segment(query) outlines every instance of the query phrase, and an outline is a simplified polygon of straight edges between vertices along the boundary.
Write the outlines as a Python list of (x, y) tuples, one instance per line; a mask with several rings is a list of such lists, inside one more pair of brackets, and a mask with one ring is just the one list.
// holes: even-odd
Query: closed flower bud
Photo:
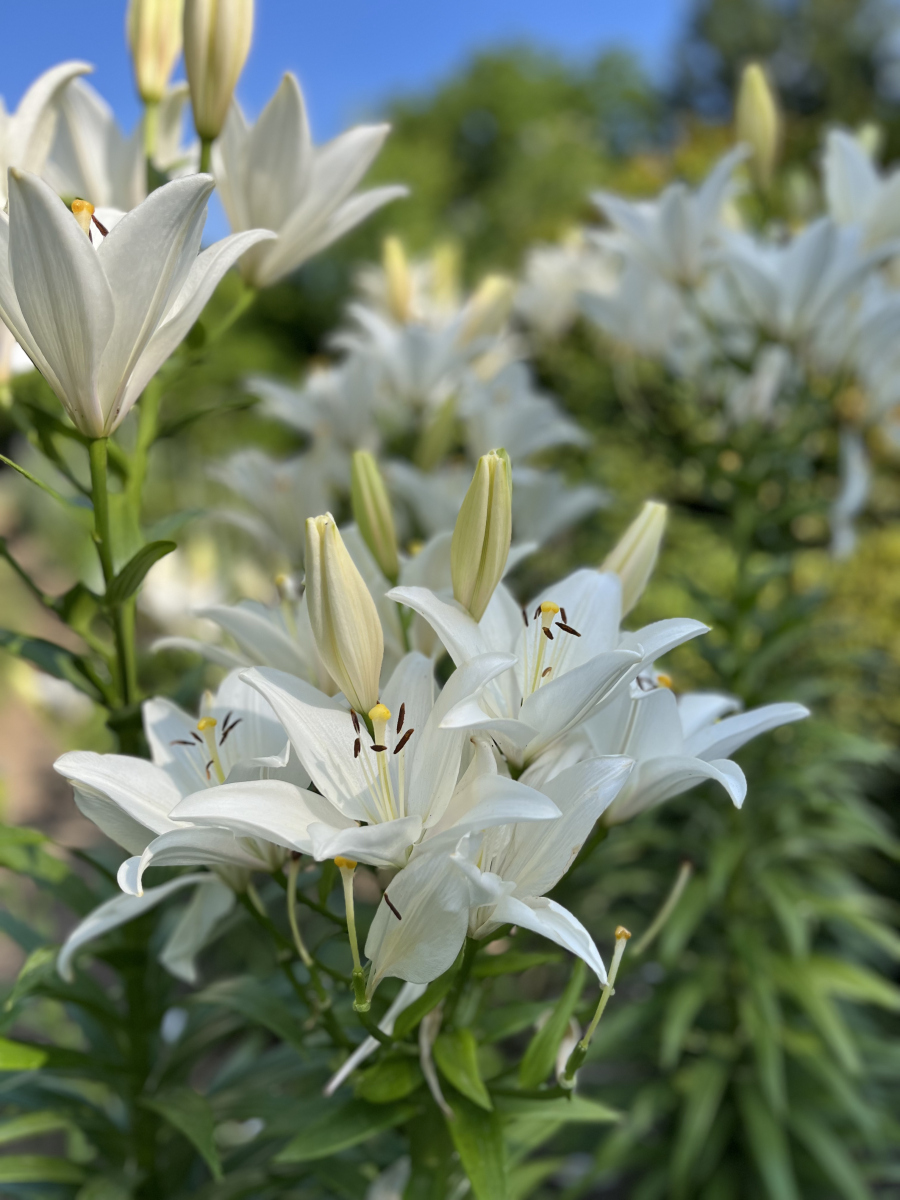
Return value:
[(510, 460), (505, 450), (501, 449), (483, 455), (478, 461), (472, 481), (460, 509), (451, 542), (451, 568), (454, 596), (470, 613), (476, 621), (480, 620), (505, 570), (511, 541), (512, 519), (512, 481)]
[(490, 275), (484, 279), (465, 307), (461, 341), (469, 342), (481, 337), (497, 335), (509, 317), (514, 297), (514, 286), (512, 280), (502, 275)]
[(362, 536), (385, 577), (396, 584), (399, 574), (399, 564), (396, 535), (391, 506), (386, 487), (374, 456), (370, 452), (361, 450), (353, 453), (351, 473), (351, 499), (354, 518)]
[(382, 258), (386, 284), (386, 301), (389, 313), (398, 323), (407, 324), (412, 316), (412, 280), (408, 260), (401, 241), (395, 237), (387, 237), (384, 242)]
[(639, 514), (604, 561), (601, 570), (618, 574), (622, 587), (622, 616), (626, 615), (636, 606), (647, 584), (655, 566), (667, 519), (667, 505), (653, 501), (647, 501)]
[(221, 133), (232, 99), (234, 90), (249, 52), (253, 28), (254, 0), (185, 0), (184, 21), (184, 42), (185, 64), (190, 90), (196, 130), (202, 139), (210, 142)]
[(319, 654), (327, 669), (354, 709), (366, 715), (378, 702), (379, 682), (383, 656), (383, 634), (375, 602), (344, 544), (331, 513), (306, 520), (306, 595), (310, 622)]
[(771, 183), (778, 154), (781, 135), (781, 120), (775, 96), (762, 66), (757, 63), (751, 63), (743, 70), (737, 98), (735, 118), (737, 140), (750, 146), (752, 153), (750, 164), (751, 171), (758, 186), (765, 190)]
[(183, 16), (184, 0), (130, 0), (127, 18), (127, 34), (132, 56), (138, 93), (145, 104), (158, 104), (162, 99), (182, 48)]

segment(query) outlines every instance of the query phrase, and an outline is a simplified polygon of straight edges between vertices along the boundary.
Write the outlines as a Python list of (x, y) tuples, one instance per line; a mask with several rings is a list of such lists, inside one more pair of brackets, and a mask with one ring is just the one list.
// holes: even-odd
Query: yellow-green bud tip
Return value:
[(477, 622), (481, 619), (504, 572), (510, 548), (512, 527), (512, 484), (510, 460), (505, 450), (499, 449), (482, 456), (477, 463), (472, 481), (460, 509), (451, 544), (451, 572), (455, 599), (466, 608)]

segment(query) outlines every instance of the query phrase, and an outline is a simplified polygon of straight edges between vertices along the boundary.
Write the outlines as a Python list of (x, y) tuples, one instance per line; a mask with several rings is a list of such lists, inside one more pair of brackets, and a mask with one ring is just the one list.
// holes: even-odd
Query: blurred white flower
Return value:
[(5, 207), (8, 199), (8, 172), (10, 168), (39, 174), (43, 169), (53, 141), (57, 119), (57, 102), (62, 91), (71, 80), (92, 70), (92, 66), (83, 62), (73, 61), (64, 63), (45, 72), (29, 87), (15, 112), (9, 113), (0, 97), (0, 208)]

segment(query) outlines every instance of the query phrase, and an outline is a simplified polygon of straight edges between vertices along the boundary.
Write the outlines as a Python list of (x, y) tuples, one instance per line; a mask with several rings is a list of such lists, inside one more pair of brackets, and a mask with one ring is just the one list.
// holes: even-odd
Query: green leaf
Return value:
[(845, 1149), (841, 1140), (834, 1131), (818, 1123), (808, 1113), (798, 1112), (790, 1116), (790, 1124), (793, 1132), (822, 1170), (831, 1185), (849, 1200), (870, 1200), (872, 1194), (861, 1172)]
[(149, 570), (161, 559), (177, 549), (176, 543), (171, 541), (155, 541), (143, 546), (117, 574), (110, 585), (107, 594), (107, 600), (112, 605), (122, 604), (132, 596), (139, 588)]
[(190, 998), (192, 1003), (220, 1006), (229, 1009), (266, 1028), (302, 1052), (306, 1053), (303, 1030), (295, 1015), (264, 981), (247, 975), (232, 979), (219, 981)]
[(356, 1084), (355, 1092), (358, 1097), (371, 1103), (380, 1104), (391, 1103), (404, 1098), (416, 1089), (424, 1081), (417, 1062), (409, 1057), (402, 1057), (390, 1057), (361, 1074)]
[(38, 1069), (44, 1064), (47, 1058), (47, 1053), (40, 1048), (0, 1038), (0, 1071), (24, 1071)]
[(49, 1132), (70, 1127), (70, 1121), (65, 1116), (51, 1111), (42, 1111), (22, 1115), (0, 1122), (0, 1145)]
[(578, 1002), (583, 988), (586, 968), (581, 958), (575, 960), (568, 985), (550, 1016), (532, 1039), (521, 1061), (519, 1069), (519, 1085), (524, 1089), (534, 1088), (542, 1083), (553, 1068), (559, 1047)]
[(393, 1036), (396, 1040), (400, 1040), (416, 1027), (422, 1018), (440, 1003), (447, 995), (453, 983), (461, 962), (462, 953), (450, 969), (431, 983), (420, 998), (399, 1014), (395, 1023)]
[(473, 977), (482, 978), (498, 976), (509, 973), (520, 973), (533, 967), (562, 961), (563, 955), (555, 952), (519, 952), (512, 951), (499, 955), (483, 955), (474, 964), (471, 972)]
[(19, 465), (0, 453), (0, 461), (10, 467), (39, 488), (64, 507), (72, 507), (73, 501), (64, 496)]
[(709, 890), (707, 882), (699, 876), (695, 876), (688, 884), (680, 900), (661, 933), (659, 943), (659, 958), (663, 964), (670, 966), (676, 963), (710, 904)]
[(93, 699), (97, 699), (98, 692), (82, 672), (80, 656), (56, 644), (41, 638), (28, 636), (5, 628), (0, 628), (0, 646), (13, 656), (29, 662), (51, 676), (67, 681)]
[(433, 1056), (440, 1071), (457, 1090), (480, 1107), (489, 1111), (493, 1108), (491, 1099), (480, 1073), (478, 1062), (478, 1044), (470, 1029), (465, 1028), (441, 1033), (433, 1045)]
[(729, 1076), (729, 1066), (718, 1059), (708, 1058), (699, 1061), (680, 1074), (678, 1082), (685, 1095), (670, 1165), (674, 1192), (683, 1192), (692, 1174), (717, 1115)]
[(177, 1131), (189, 1140), (204, 1159), (214, 1178), (218, 1181), (222, 1176), (221, 1164), (214, 1138), (215, 1121), (208, 1100), (189, 1087), (177, 1087), (152, 1097), (141, 1097), (141, 1105), (155, 1112), (162, 1117)]
[(540, 1158), (525, 1163), (514, 1168), (510, 1174), (508, 1190), (508, 1200), (526, 1200), (543, 1183), (563, 1165), (565, 1160), (558, 1158)]
[(378, 1134), (411, 1118), (416, 1112), (415, 1106), (410, 1104), (384, 1105), (370, 1105), (358, 1099), (338, 1105), (323, 1100), (323, 1114), (294, 1137), (276, 1158), (276, 1162), (307, 1162), (326, 1157), (368, 1140)]
[(473, 1104), (463, 1096), (453, 1093), (447, 1098), (455, 1117), (447, 1125), (465, 1171), (471, 1183), (476, 1200), (507, 1200), (507, 1166), (501, 1116), (496, 1112), (486, 1113), (482, 1108)]
[(0, 825), (0, 867), (5, 867), (16, 874), (25, 875), (52, 892), (79, 915), (85, 915), (98, 905), (99, 899), (65, 862), (51, 854), (47, 848), (53, 844), (44, 834), (26, 827)]
[(504, 1094), (494, 1094), (494, 1102), (497, 1110), (509, 1117), (526, 1117), (548, 1122), (560, 1122), (586, 1124), (616, 1123), (622, 1120), (622, 1113), (600, 1102), (575, 1094), (554, 1099), (540, 1099)]
[(73, 1184), (81, 1183), (85, 1178), (85, 1173), (81, 1168), (62, 1159), (36, 1155), (23, 1155), (0, 1157), (0, 1183), (18, 1184), (25, 1183), (50, 1183)]
[(44, 941), (43, 937), (24, 922), (7, 912), (0, 910), (0, 931), (14, 941), (28, 953), (40, 947)]
[(743, 1123), (757, 1169), (763, 1180), (769, 1200), (800, 1200), (794, 1175), (788, 1142), (781, 1122), (769, 1108), (756, 1088), (749, 1085), (741, 1087), (738, 1094)]
[(684, 1042), (697, 1016), (718, 981), (708, 972), (690, 978), (677, 987), (670, 997), (662, 1023), (660, 1039), (660, 1066), (664, 1069), (673, 1069), (680, 1059)]

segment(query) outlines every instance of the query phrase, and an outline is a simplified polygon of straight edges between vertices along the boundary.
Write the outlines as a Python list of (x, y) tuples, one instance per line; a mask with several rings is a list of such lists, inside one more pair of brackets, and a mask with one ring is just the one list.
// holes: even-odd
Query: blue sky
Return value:
[[(654, 73), (660, 73), (690, 0), (496, 0), (455, 0), (450, 4), (427, 0), (258, 0), (254, 47), (238, 92), (247, 112), (256, 115), (274, 89), (283, 70), (295, 70), (305, 89), (316, 139), (331, 137), (351, 121), (376, 116), (385, 97), (423, 90), (451, 73), (475, 49), (526, 39), (577, 60), (614, 45), (631, 47)], [(13, 107), (30, 81), (45, 68), (68, 58), (83, 58), (97, 66), (93, 82), (113, 106), (125, 128), (130, 128), (138, 114), (124, 40), (125, 0), (95, 0), (89, 7), (66, 0), (28, 0), (4, 5), (0, 60), (0, 95)]]

